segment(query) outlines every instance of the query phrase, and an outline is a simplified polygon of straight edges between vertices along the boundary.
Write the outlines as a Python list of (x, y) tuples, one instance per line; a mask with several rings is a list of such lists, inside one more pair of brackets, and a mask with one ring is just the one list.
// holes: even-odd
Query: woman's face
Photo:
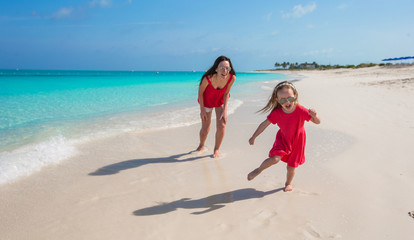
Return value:
[(230, 63), (227, 61), (221, 61), (218, 66), (216, 70), (218, 77), (223, 78), (224, 78), (228, 77), (229, 73), (231, 70)]

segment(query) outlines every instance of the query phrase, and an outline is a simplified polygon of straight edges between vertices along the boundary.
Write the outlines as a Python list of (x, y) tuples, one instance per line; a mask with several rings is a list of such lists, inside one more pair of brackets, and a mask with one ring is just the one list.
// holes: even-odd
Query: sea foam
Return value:
[(73, 156), (77, 153), (76, 148), (67, 140), (62, 136), (56, 136), (46, 141), (27, 145), (11, 151), (0, 152), (0, 185), (13, 182), (20, 178), (27, 176), (39, 170), (44, 167), (52, 164), (56, 164), (64, 160)]

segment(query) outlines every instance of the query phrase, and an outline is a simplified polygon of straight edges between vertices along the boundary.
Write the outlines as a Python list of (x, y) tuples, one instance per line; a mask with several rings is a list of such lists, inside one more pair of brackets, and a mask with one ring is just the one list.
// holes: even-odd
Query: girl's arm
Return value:
[(203, 95), (206, 88), (208, 84), (208, 82), (206, 78), (204, 78), (201, 83), (199, 87), (198, 95), (198, 99), (200, 106), (200, 116), (202, 120), (207, 120), (207, 114), (204, 107), (204, 100)]
[(254, 144), (256, 137), (257, 137), (272, 123), (267, 119), (261, 123), (256, 130), (253, 135), (249, 140), (250, 145), (254, 145)]
[(233, 79), (231, 81), (228, 85), (226, 89), (225, 93), (223, 97), (223, 112), (221, 116), (220, 115), (219, 120), (223, 118), (225, 124), (227, 121), (227, 110), (229, 95), (229, 93), (234, 82), (235, 82), (236, 76), (233, 75)]
[(309, 120), (316, 124), (320, 124), (321, 121), (315, 110), (316, 109), (309, 109), (309, 114), (313, 117)]

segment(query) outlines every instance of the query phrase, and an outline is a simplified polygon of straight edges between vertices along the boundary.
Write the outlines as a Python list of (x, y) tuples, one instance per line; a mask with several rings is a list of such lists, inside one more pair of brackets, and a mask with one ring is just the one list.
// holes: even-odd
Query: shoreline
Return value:
[[(35, 172), (41, 171), (43, 167), (60, 163), (78, 154), (78, 147), (91, 141), (112, 137), (127, 132), (134, 132), (136, 133), (192, 125), (200, 122), (197, 103), (197, 98), (195, 94), (191, 99), (181, 97), (170, 102), (154, 101), (159, 103), (136, 109), (126, 108), (122, 110), (115, 110), (77, 118), (45, 121), (39, 120), (37, 125), (33, 119), (34, 124), (19, 126), (10, 130), (6, 129), (4, 133), (8, 137), (3, 140), (0, 153), (0, 185), (14, 182)], [(258, 81), (256, 75), (264, 76), (260, 74), (245, 74), (241, 79), (241, 84), (235, 87), (232, 92), (234, 97), (230, 99), (229, 114), (233, 113), (243, 102), (236, 99), (238, 95), (250, 94), (243, 92), (255, 90), (255, 88), (242, 87), (252, 81)], [(77, 72), (68, 71), (69, 75), (77, 75)], [(112, 76), (103, 74), (104, 77)], [(274, 77), (280, 76), (274, 73)], [(44, 75), (49, 72), (45, 71)]]
[[(266, 115), (254, 113), (266, 102), (274, 85), (273, 81), (256, 83), (263, 91), (244, 96), (242, 105), (230, 116), (221, 151), (223, 156), (217, 159), (211, 158), (214, 141), (215, 126), (214, 121), (207, 140), (208, 150), (199, 154), (190, 152), (198, 145), (199, 123), (190, 126), (140, 133), (132, 132), (94, 141), (81, 146), (79, 155), (58, 165), (52, 165), (16, 183), (0, 186), (0, 210), (5, 220), (0, 223), (0, 231), (6, 239), (130, 239), (138, 236), (143, 239), (218, 239), (269, 238), (292, 239), (316, 238), (327, 239), (387, 239), (391, 236), (399, 240), (414, 234), (413, 220), (407, 213), (414, 210), (412, 203), (414, 194), (406, 189), (414, 189), (414, 162), (409, 161), (411, 143), (414, 136), (413, 108), (414, 104), (413, 80), (401, 81), (405, 79), (414, 79), (414, 67), (404, 69), (385, 69), (335, 70), (303, 72), (304, 78), (295, 83), (302, 106), (315, 108), (323, 121), (320, 125), (305, 124), (307, 135), (306, 163), (299, 167), (293, 183), (294, 191), (286, 194), (281, 190), (285, 180), (286, 166), (280, 163), (266, 170), (251, 182), (246, 181), (247, 174), (265, 159), (273, 143), (277, 127), (271, 126), (258, 138), (254, 146), (249, 146), (248, 139)], [(398, 96), (398, 101), (388, 101), (394, 96)]]

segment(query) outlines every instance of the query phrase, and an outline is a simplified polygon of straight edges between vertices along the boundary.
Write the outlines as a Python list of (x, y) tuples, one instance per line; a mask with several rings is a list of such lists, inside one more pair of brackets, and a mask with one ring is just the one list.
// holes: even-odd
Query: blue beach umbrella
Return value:
[(414, 59), (414, 56), (407, 56), (407, 57), (391, 58), (382, 59), (381, 61), (396, 61), (400, 60), (403, 61), (405, 60)]

